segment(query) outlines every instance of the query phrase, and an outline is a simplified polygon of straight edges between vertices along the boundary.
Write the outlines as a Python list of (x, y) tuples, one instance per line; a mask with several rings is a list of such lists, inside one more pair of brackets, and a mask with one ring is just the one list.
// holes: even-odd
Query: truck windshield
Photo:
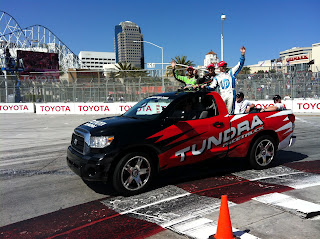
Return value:
[(137, 118), (146, 119), (154, 119), (170, 104), (173, 100), (168, 97), (160, 96), (151, 96), (139, 102), (135, 105), (129, 110), (125, 113), (122, 115), (125, 117)]

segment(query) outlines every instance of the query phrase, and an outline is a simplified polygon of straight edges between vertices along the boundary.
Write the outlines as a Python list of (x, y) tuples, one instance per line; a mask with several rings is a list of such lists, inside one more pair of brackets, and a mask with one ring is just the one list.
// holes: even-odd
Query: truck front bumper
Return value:
[(67, 158), (66, 156), (67, 163), (71, 170), (85, 180), (90, 181), (107, 181), (108, 177), (108, 173), (111, 165), (112, 158), (107, 158), (106, 155), (83, 155), (74, 150), (71, 146), (69, 146), (67, 152)]

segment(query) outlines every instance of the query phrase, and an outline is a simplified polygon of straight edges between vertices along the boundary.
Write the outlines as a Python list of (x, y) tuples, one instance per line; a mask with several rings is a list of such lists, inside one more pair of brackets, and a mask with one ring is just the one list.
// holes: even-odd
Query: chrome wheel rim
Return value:
[(128, 160), (122, 169), (121, 173), (121, 177), (122, 185), (128, 190), (133, 191), (138, 190), (144, 187), (149, 180), (151, 173), (151, 167), (149, 161), (144, 157), (140, 156), (136, 156)]
[(262, 166), (266, 166), (270, 164), (274, 157), (275, 151), (272, 141), (265, 139), (260, 142), (256, 148), (255, 153), (255, 159), (258, 165)]

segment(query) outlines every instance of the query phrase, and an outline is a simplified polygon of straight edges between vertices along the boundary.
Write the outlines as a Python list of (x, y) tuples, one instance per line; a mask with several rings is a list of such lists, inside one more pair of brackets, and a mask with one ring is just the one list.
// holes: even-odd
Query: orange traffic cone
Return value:
[(220, 208), (218, 224), (216, 233), (213, 237), (211, 236), (208, 238), (223, 239), (232, 239), (236, 238), (234, 237), (232, 232), (232, 228), (229, 211), (228, 207), (227, 196), (228, 195), (222, 195), (221, 198), (221, 204)]

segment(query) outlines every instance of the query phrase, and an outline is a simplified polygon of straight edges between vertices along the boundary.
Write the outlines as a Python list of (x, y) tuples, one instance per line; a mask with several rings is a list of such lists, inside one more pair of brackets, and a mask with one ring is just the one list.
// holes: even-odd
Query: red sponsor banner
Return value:
[(307, 59), (308, 59), (308, 56), (306, 55), (301, 55), (303, 56), (299, 56), (291, 57), (286, 59), (287, 62), (292, 61), (300, 60)]

